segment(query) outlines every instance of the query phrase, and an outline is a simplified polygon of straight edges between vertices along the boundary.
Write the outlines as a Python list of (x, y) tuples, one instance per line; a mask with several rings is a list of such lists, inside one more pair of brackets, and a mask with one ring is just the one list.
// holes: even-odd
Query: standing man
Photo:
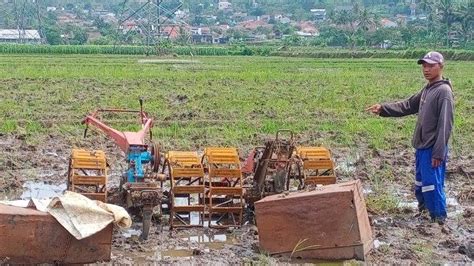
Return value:
[(429, 211), (432, 221), (440, 224), (444, 224), (446, 217), (446, 199), (444, 189), (444, 184), (446, 165), (448, 147), (447, 146), (453, 124), (453, 115), (454, 103), (451, 83), (442, 77), (444, 61), (442, 54), (435, 52), (430, 52), (416, 62), (422, 66), (423, 74), (428, 83), (422, 90), (406, 100), (400, 102), (377, 104), (371, 106), (366, 110), (384, 117), (399, 117), (418, 113), (418, 117), (413, 137), (412, 144), (416, 151), (416, 166), (415, 195), (418, 201), (418, 205), (420, 212), (426, 209)]

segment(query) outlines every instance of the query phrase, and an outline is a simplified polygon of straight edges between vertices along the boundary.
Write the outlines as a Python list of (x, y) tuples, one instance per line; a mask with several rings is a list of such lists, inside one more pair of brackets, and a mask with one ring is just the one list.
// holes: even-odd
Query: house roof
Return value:
[(185, 25), (179, 26), (175, 25), (173, 26), (165, 26), (161, 28), (161, 34), (166, 35), (171, 39), (175, 39), (179, 37), (182, 34), (190, 34), (192, 30), (190, 26), (189, 25)]
[(318, 32), (318, 30), (315, 26), (311, 21), (303, 21), (298, 24), (298, 25), (301, 31), (302, 32), (314, 34)]
[(309, 37), (314, 36), (312, 33), (300, 31), (296, 31), (296, 35), (305, 37)]
[(383, 18), (381, 21), (381, 25), (384, 27), (398, 27), (398, 24), (386, 18)]
[(246, 21), (239, 23), (239, 27), (246, 28), (244, 29), (250, 30), (254, 30), (261, 26), (263, 27), (270, 26), (266, 21), (260, 20), (248, 20), (250, 21)]
[(137, 22), (133, 21), (126, 21), (122, 23), (123, 26), (132, 27), (137, 26), (138, 24)]
[(169, 26), (165, 26), (167, 27), (162, 28), (162, 33), (169, 36), (170, 39), (175, 39), (180, 35), (179, 32), (179, 27)]
[(220, 25), (217, 27), (224, 31), (228, 30), (230, 27), (228, 24), (223, 24), (221, 25)]
[(22, 39), (39, 40), (41, 39), (39, 32), (36, 30), (27, 30), (7, 29), (0, 29), (0, 39), (14, 40), (18, 39)]

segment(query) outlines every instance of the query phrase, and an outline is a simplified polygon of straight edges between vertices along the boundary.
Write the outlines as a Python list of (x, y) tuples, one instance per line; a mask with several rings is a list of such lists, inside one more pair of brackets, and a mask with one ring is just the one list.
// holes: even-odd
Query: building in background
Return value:
[(41, 43), (41, 37), (38, 31), (39, 30), (28, 30), (8, 29), (0, 29), (0, 42), (3, 43), (24, 43), (37, 44)]

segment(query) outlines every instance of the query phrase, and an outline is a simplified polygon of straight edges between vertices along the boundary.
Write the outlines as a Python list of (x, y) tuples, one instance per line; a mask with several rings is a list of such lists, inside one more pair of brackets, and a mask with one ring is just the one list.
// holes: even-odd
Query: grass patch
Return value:
[(379, 189), (368, 195), (366, 201), (367, 207), (370, 212), (380, 215), (385, 214), (392, 214), (398, 212), (399, 208), (398, 208), (400, 200), (396, 196), (395, 194), (386, 188), (384, 189)]
[[(265, 56), (305, 57), (316, 58), (411, 58), (416, 59), (421, 57), (428, 51), (424, 49), (394, 50), (357, 50), (343, 49), (325, 48), (310, 46), (281, 47), (280, 45), (258, 46), (237, 45), (215, 46), (173, 46), (168, 48), (160, 47), (145, 47), (129, 45), (125, 46), (101, 45), (56, 45), (52, 46), (48, 45), (12, 44), (0, 44), (0, 53), (7, 54), (58, 54), (62, 55), (71, 54), (101, 54), (108, 55), (112, 54), (121, 55), (187, 55), (210, 56), (248, 56), (252, 55)], [(446, 59), (453, 60), (474, 60), (474, 52), (470, 50), (456, 49), (444, 49), (439, 51), (444, 54)]]
[[(323, 143), (332, 147), (353, 147), (366, 146), (376, 149), (391, 149), (410, 142), (416, 117), (391, 119), (375, 117), (364, 112), (365, 107), (376, 102), (401, 100), (419, 91), (424, 84), (420, 69), (414, 60), (394, 59), (324, 59), (234, 56), (230, 57), (182, 57), (183, 62), (199, 60), (200, 64), (184, 64), (180, 61), (152, 57), (115, 55), (34, 55), (2, 54), (0, 59), (0, 92), (4, 97), (0, 104), (0, 133), (26, 134), (33, 136), (80, 131), (83, 127), (80, 123), (85, 115), (99, 107), (109, 107), (139, 109), (138, 98), (143, 96), (145, 100), (145, 109), (155, 120), (153, 134), (163, 147), (188, 149), (205, 145), (231, 145), (239, 147), (261, 145), (264, 138), (273, 136), (278, 129), (291, 129), (308, 145)], [(446, 76), (454, 81), (456, 104), (455, 130), (451, 149), (458, 155), (469, 155), (474, 147), (474, 140), (469, 137), (474, 130), (474, 117), (470, 114), (474, 100), (472, 89), (474, 80), (470, 75), (474, 62), (450, 62), (445, 67)], [(137, 117), (118, 118), (111, 117), (111, 125), (121, 130), (136, 130)], [(161, 60), (156, 64), (143, 64), (141, 60)]]
[(17, 125), (16, 121), (12, 120), (5, 120), (1, 122), (0, 128), (0, 132), (5, 133), (12, 133), (16, 131), (17, 129)]
[(433, 254), (434, 254), (433, 248), (430, 243), (422, 242), (417, 242), (413, 245), (412, 245), (411, 249), (416, 255), (419, 259), (419, 262), (423, 263), (430, 264), (434, 262)]

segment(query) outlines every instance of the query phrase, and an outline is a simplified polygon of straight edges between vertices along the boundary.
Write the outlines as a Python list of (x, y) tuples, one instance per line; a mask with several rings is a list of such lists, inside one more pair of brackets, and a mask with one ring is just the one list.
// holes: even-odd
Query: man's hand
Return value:
[(442, 160), (434, 158), (432, 158), (432, 167), (435, 168), (439, 167), (441, 165), (442, 161)]
[(381, 106), (382, 108), (381, 104), (375, 104), (371, 106), (366, 109), (366, 111), (372, 112), (372, 113), (376, 114), (380, 114), (381, 110)]

